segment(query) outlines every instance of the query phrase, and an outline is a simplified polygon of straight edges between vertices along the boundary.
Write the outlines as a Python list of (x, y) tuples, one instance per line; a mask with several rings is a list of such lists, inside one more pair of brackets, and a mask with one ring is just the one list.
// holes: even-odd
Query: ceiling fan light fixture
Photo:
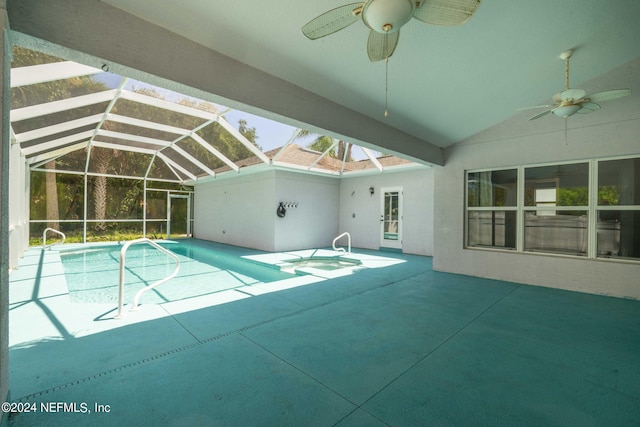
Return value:
[(371, 0), (367, 2), (362, 11), (362, 18), (365, 24), (374, 31), (381, 33), (391, 33), (399, 31), (401, 27), (409, 21), (412, 17), (416, 6), (414, 0)]
[(565, 118), (573, 115), (579, 111), (582, 107), (578, 104), (572, 104), (574, 105), (569, 105), (561, 106), (556, 108), (552, 111), (556, 116), (563, 117)]

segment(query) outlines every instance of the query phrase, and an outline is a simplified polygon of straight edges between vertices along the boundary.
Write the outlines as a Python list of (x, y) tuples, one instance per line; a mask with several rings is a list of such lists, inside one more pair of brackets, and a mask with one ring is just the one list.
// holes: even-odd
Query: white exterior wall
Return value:
[[(217, 242), (269, 251), (281, 251), (330, 246), (332, 239), (337, 235), (338, 219), (339, 180), (334, 178), (309, 175), (276, 170), (218, 179), (211, 182), (195, 185), (194, 237)], [(285, 217), (281, 218), (275, 214), (280, 201), (298, 203), (298, 208), (288, 208)]]
[(239, 176), (229, 179), (220, 179), (207, 183), (196, 185), (194, 198), (194, 237), (227, 244), (269, 251), (274, 251), (274, 227), (275, 207), (273, 203), (275, 196), (275, 171), (267, 171), (261, 173)]
[[(564, 120), (551, 115), (529, 123), (527, 117), (536, 113), (520, 114), (447, 150), (445, 168), (435, 168), (435, 214), (434, 269), (444, 271), (507, 280), (522, 283), (593, 293), (640, 299), (640, 263), (523, 253), (513, 253), (485, 250), (463, 249), (464, 241), (465, 170), (534, 164), (640, 154), (640, 87), (635, 87), (631, 96), (603, 103), (602, 109), (591, 114), (571, 116), (567, 121), (568, 128), (565, 141)], [(640, 59), (616, 72), (640, 74)], [(616, 87), (615, 83), (610, 87), (584, 87), (592, 92)], [(616, 82), (614, 74), (604, 81)]]
[(18, 144), (11, 144), (9, 155), (9, 165), (11, 179), (9, 181), (9, 269), (17, 268), (19, 259), (28, 246), (29, 236), (29, 176), (24, 157)]
[[(340, 232), (350, 232), (352, 239), (352, 246), (376, 250), (380, 248), (381, 222), (381, 188), (390, 187), (403, 187), (403, 234), (402, 249), (404, 253), (408, 253), (429, 256), (433, 255), (434, 181), (432, 168), (415, 171), (387, 173), (342, 179), (340, 191)], [(374, 187), (375, 194), (371, 197), (369, 187)]]
[[(310, 175), (284, 171), (276, 171), (276, 200), (269, 203), (268, 207), (274, 220), (275, 236), (275, 251), (281, 251), (312, 248), (320, 248), (330, 246), (332, 241), (338, 234), (338, 213), (340, 180), (335, 178)], [(298, 203), (298, 208), (288, 208), (284, 218), (277, 217), (276, 210), (279, 202), (289, 202)]]
[[(380, 189), (384, 187), (402, 187), (404, 192), (403, 206), (404, 229), (403, 252), (431, 256), (433, 251), (433, 169), (424, 169), (419, 171), (398, 172), (343, 179), (276, 170), (229, 178), (223, 178), (195, 185), (194, 234), (196, 238), (269, 251), (282, 251), (313, 248), (329, 247), (335, 237), (346, 230), (352, 235), (352, 247), (375, 249), (380, 248)], [(284, 218), (277, 217), (276, 212), (279, 202), (297, 203), (297, 208), (288, 208)], [(371, 185), (376, 189), (376, 194), (371, 197), (368, 190)]]

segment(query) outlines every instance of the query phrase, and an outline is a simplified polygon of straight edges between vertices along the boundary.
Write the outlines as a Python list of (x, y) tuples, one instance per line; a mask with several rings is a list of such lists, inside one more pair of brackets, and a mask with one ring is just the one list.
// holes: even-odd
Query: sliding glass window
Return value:
[(466, 247), (489, 247), (515, 250), (516, 246), (517, 214), (517, 169), (471, 172), (467, 174), (467, 232)]
[(629, 259), (640, 259), (640, 158), (629, 158), (625, 159), (598, 161), (597, 192), (598, 196), (597, 207), (597, 257)]

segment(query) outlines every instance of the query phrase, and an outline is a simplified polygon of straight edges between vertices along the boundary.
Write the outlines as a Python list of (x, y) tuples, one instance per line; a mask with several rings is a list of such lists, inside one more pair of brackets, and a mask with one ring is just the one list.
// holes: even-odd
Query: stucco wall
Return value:
[(235, 177), (231, 179), (221, 179), (195, 186), (194, 213), (194, 237), (223, 243), (269, 251), (274, 251), (274, 227), (275, 207), (268, 209), (272, 205), (275, 198), (275, 170), (261, 173)]
[[(333, 239), (338, 234), (338, 211), (340, 180), (335, 178), (301, 174), (287, 171), (276, 171), (276, 199), (266, 206), (274, 220), (274, 246), (276, 251), (280, 251), (311, 248), (318, 248), (330, 246)], [(297, 208), (288, 208), (285, 217), (279, 218), (275, 213), (279, 202), (298, 203)]]
[[(433, 172), (430, 168), (418, 171), (399, 172), (341, 179), (276, 170), (212, 181), (195, 186), (195, 216), (194, 231), (195, 237), (218, 242), (270, 251), (282, 251), (330, 246), (334, 237), (347, 230), (352, 236), (352, 246), (377, 250), (380, 246), (380, 189), (384, 187), (402, 187), (404, 192), (404, 225), (403, 252), (424, 255), (433, 255)], [(296, 203), (297, 207), (289, 207), (284, 218), (277, 217), (276, 212), (279, 202)], [(376, 194), (371, 196), (368, 189), (372, 186), (376, 189)]]
[[(381, 188), (388, 187), (403, 187), (403, 223), (404, 229), (402, 247), (402, 252), (429, 256), (433, 255), (433, 216), (434, 210), (433, 201), (434, 181), (432, 168), (417, 171), (398, 172), (342, 179), (340, 194), (340, 232), (348, 231), (352, 236), (352, 246), (371, 249), (380, 249)], [(369, 187), (373, 187), (375, 192), (373, 196), (369, 192)]]
[[(223, 179), (196, 185), (195, 191), (194, 235), (198, 238), (234, 245), (270, 251), (279, 251), (328, 246), (337, 234), (338, 220), (339, 179), (301, 174), (277, 170), (263, 172)], [(288, 208), (285, 217), (281, 218), (275, 215), (279, 202), (298, 203), (297, 208)]]
[[(467, 249), (463, 249), (464, 229), (464, 190), (465, 170), (544, 163), (640, 154), (640, 96), (633, 96), (603, 103), (601, 110), (587, 115), (576, 115), (568, 119), (566, 133), (563, 119), (550, 115), (531, 122), (526, 121), (529, 114), (520, 114), (445, 151), (446, 167), (435, 169), (435, 213), (434, 268), (438, 270), (508, 280), (521, 283), (640, 299), (640, 264), (616, 261)], [(640, 59), (615, 72), (640, 75)], [(584, 88), (596, 91), (610, 88), (590, 88), (587, 84)], [(631, 88), (635, 94), (640, 93), (640, 87)], [(616, 74), (606, 81), (615, 82)]]

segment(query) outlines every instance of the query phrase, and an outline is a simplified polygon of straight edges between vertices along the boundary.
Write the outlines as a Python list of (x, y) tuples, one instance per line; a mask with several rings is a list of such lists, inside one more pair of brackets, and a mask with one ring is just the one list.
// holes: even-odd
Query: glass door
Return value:
[(402, 249), (402, 188), (383, 188), (381, 192), (381, 228), (380, 247)]

